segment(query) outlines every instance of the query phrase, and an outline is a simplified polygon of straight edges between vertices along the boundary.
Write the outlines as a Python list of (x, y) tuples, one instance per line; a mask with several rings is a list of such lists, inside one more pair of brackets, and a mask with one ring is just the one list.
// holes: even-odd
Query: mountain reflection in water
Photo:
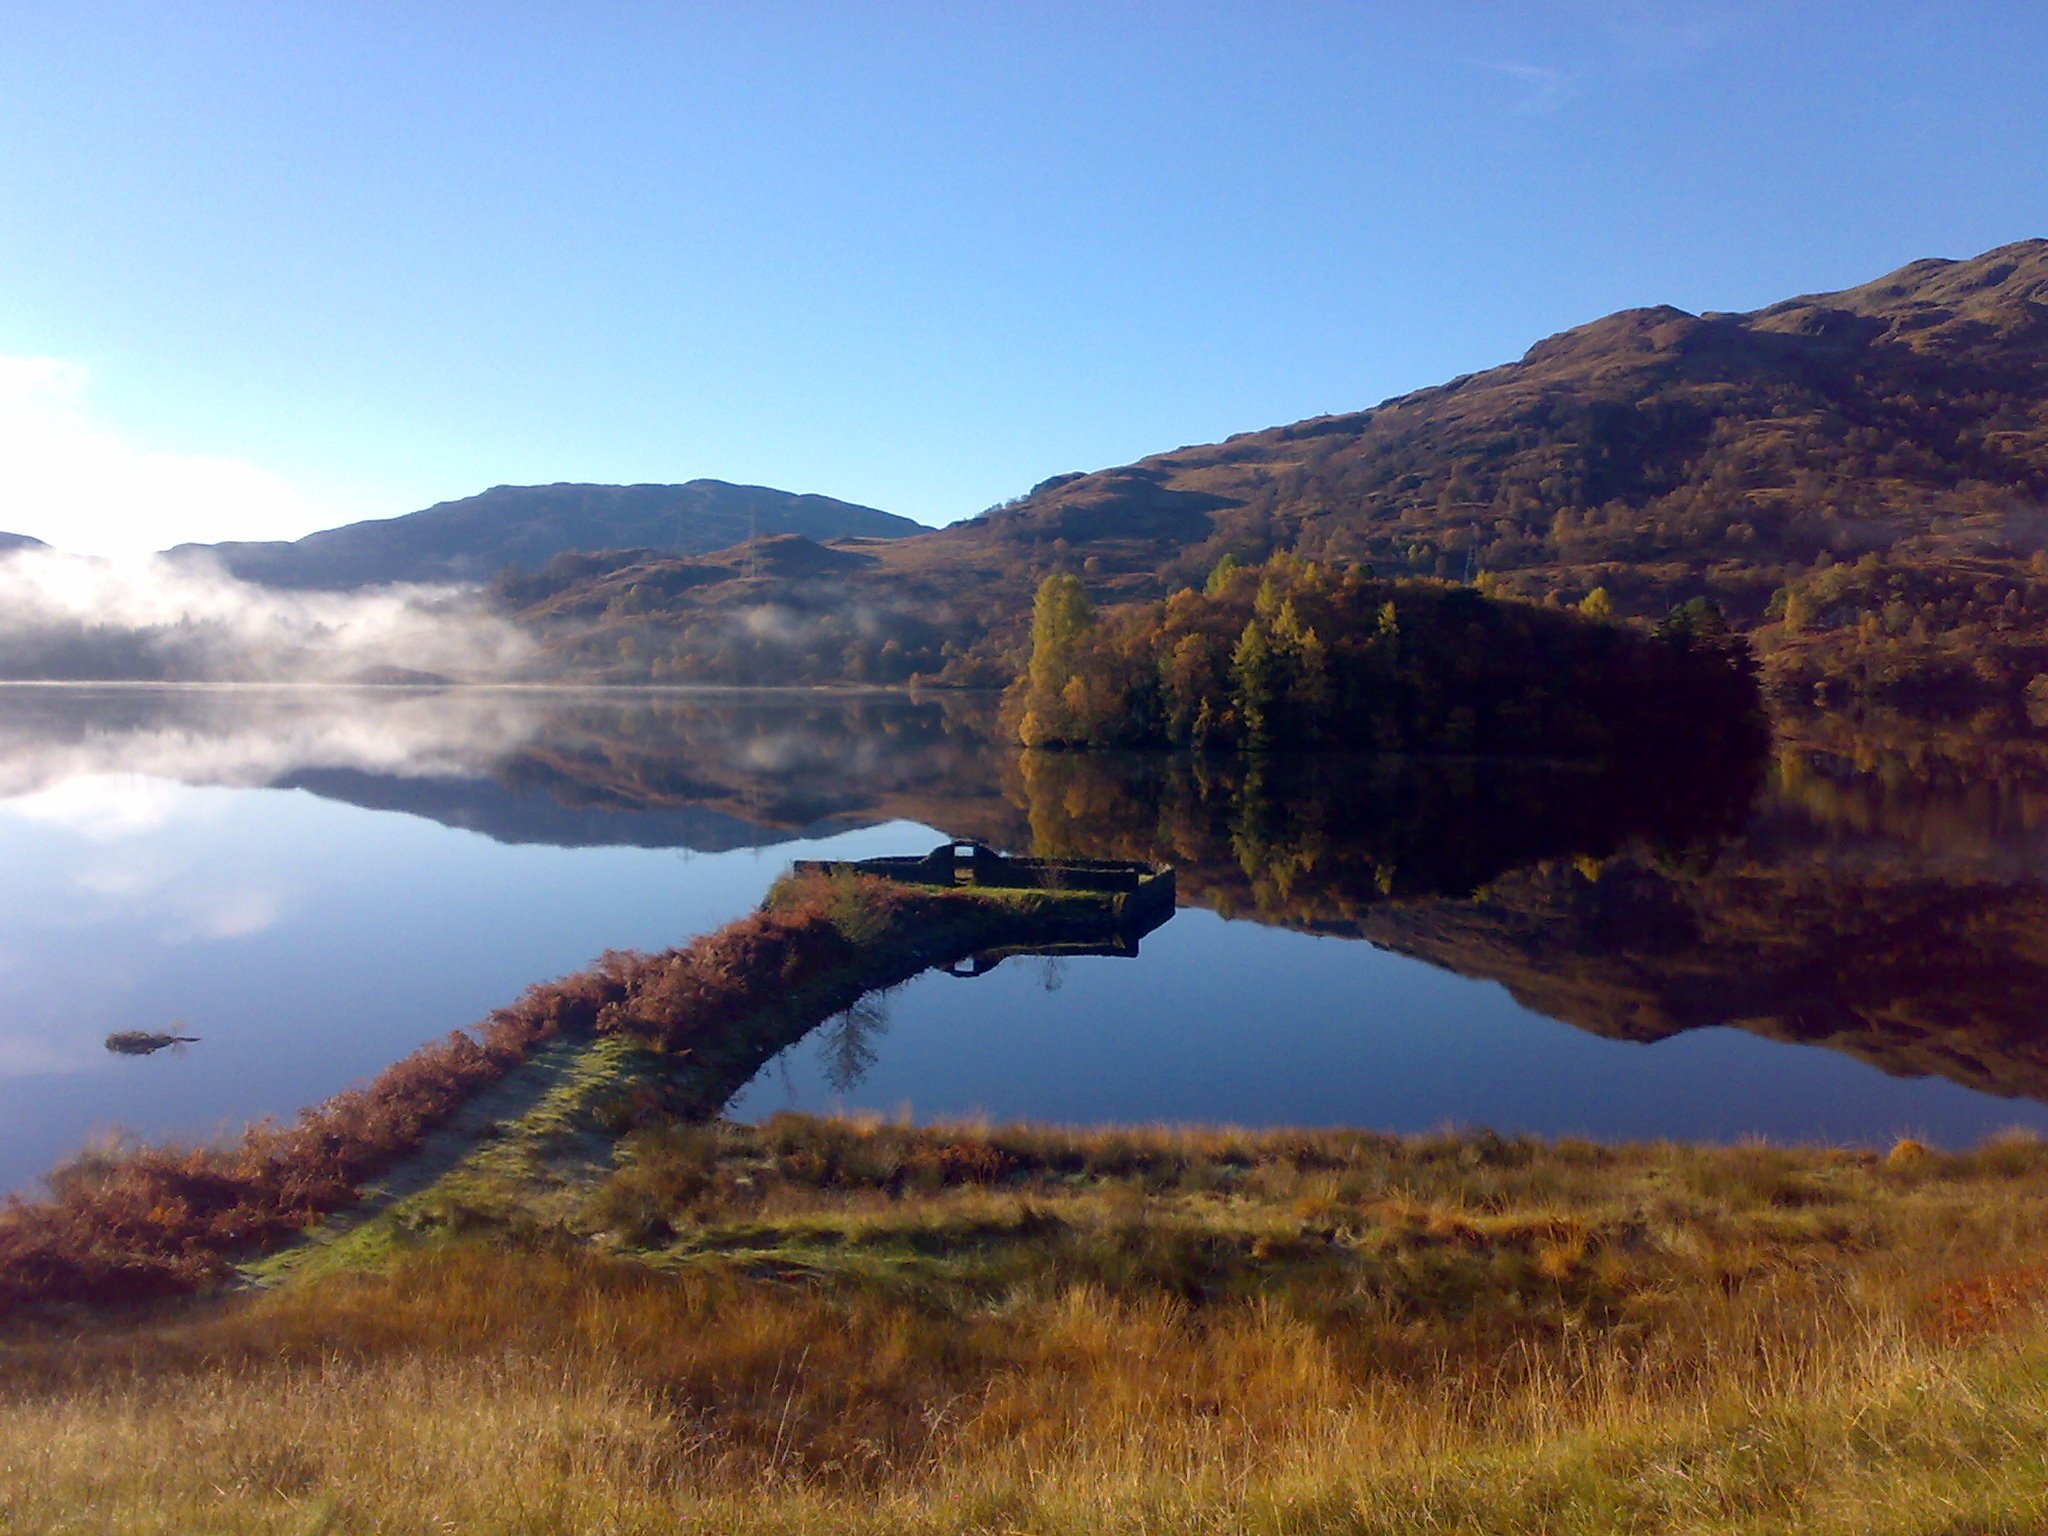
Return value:
[[(418, 1005), (411, 1038), (426, 1039), (610, 944), (670, 943), (742, 909), (798, 846), (839, 854), (922, 850), (938, 833), (1044, 855), (1148, 859), (1176, 865), (1181, 902), (1244, 925), (1357, 941), (1506, 989), (1520, 1008), (1615, 1042), (1649, 1042), (1725, 1025), (1765, 1040), (1825, 1046), (1898, 1076), (1939, 1076), (1979, 1093), (2048, 1101), (2048, 1053), (2037, 1004), (2047, 977), (2048, 751), (2033, 737), (1792, 721), (1771, 764), (1580, 766), (1327, 757), (1245, 759), (1018, 753), (1002, 741), (990, 698), (885, 694), (0, 688), (0, 833), (74, 817), (97, 862), (70, 883), (103, 904), (137, 877), (104, 867), (160, 858), (134, 805), (175, 785), (234, 790), (274, 841), (319, 822), (340, 850), (377, 827), (421, 829), (385, 834), (393, 890), (440, 881), (436, 920), (477, 952), (469, 991), (442, 985), (448, 957), (385, 943), (356, 1006)], [(277, 1020), (290, 1020), (309, 991), (287, 965), (355, 918), (344, 855), (310, 838), (283, 860), (337, 909), (316, 928), (278, 930)], [(916, 1046), (878, 1002), (805, 1042), (825, 1055), (823, 1090), (842, 1096)], [(340, 1051), (317, 1071), (204, 1101), (226, 1114), (285, 1113), (367, 1069)], [(201, 1018), (211, 965), (245, 988), (272, 984), (236, 950), (187, 952), (178, 999), (137, 998)], [(0, 1096), (25, 1091), (57, 1058), (26, 1017), (13, 1037), (0, 1020)], [(245, 1072), (233, 1028), (207, 1026), (209, 1064), (228, 1079)], [(1036, 992), (1042, 1012), (1086, 1009), (1091, 961), (1078, 961), (1066, 992)], [(1146, 1003), (1142, 985), (1130, 994), (1092, 1027), (1115, 1033)], [(986, 995), (946, 993), (970, 1041)], [(682, 849), (707, 856), (693, 864), (602, 865), (634, 851), (641, 860)], [(446, 914), (450, 892), (485, 890), (466, 929)], [(251, 942), (228, 913), (206, 931), (217, 945)], [(405, 927), (389, 893), (359, 921)], [(94, 1044), (136, 1016), (84, 1016)], [(1131, 966), (1222, 964), (1182, 945), (1175, 957)], [(167, 1057), (119, 1064), (136, 1073), (185, 1070)], [(8, 910), (45, 911), (55, 878)], [(1233, 940), (1240, 964), (1290, 963)], [(517, 873), (481, 848), (532, 850)], [(1992, 1129), (2006, 1112), (1986, 1101), (1966, 1123)], [(559, 929), (559, 953), (534, 947), (542, 921)], [(187, 840), (240, 836), (221, 820)], [(1000, 1092), (982, 1086), (980, 1103), (1007, 1114)], [(89, 943), (133, 945), (113, 926)], [(559, 893), (583, 889), (572, 923)], [(457, 845), (435, 826), (491, 840)], [(1201, 1114), (1255, 1112), (1205, 1100)]]
[(32, 794), (80, 777), (135, 773), (196, 786), (301, 788), (335, 801), (415, 815), (514, 844), (683, 848), (704, 852), (763, 846), (944, 807), (957, 789), (977, 798), (997, 779), (1004, 757), (994, 728), (995, 701), (974, 695), (917, 701), (899, 693), (836, 694), (812, 691), (633, 692), (620, 690), (200, 687), (0, 687), (0, 798)]

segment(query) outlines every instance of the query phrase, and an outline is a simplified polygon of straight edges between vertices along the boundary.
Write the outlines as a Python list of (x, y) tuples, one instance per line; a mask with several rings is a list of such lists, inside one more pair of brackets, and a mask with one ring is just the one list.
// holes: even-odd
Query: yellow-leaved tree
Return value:
[(1094, 625), (1094, 613), (1081, 581), (1071, 574), (1053, 573), (1042, 580), (1034, 602), (1032, 644), (1023, 713), (1019, 729), (1020, 738), (1026, 746), (1078, 744), (1083, 740), (1074, 695), (1077, 657), (1082, 643)]

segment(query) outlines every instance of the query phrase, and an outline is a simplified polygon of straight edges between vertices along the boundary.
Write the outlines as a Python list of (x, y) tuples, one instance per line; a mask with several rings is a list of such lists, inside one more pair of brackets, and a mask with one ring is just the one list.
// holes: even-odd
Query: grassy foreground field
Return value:
[(1624, 1532), (2037, 1532), (2048, 1525), (2048, 1145), (2014, 1138), (1951, 1157), (1905, 1143), (1891, 1155), (1293, 1133), (927, 1128), (797, 1118), (632, 1132), (613, 1171), (536, 1213), (510, 1201), (441, 1208), (355, 1266), (306, 1267), (270, 1289), (174, 1305), (119, 1323), (13, 1330), (0, 1345), (0, 1529), (28, 1532)]

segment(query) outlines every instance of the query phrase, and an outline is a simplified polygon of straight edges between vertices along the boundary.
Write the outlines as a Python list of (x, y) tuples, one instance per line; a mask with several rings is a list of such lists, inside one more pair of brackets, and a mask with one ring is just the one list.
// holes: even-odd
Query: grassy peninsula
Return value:
[(871, 991), (990, 948), (1105, 935), (1122, 923), (1123, 901), (1054, 890), (945, 889), (813, 871), (784, 878), (759, 910), (682, 946), (654, 955), (612, 951), (590, 970), (537, 986), (471, 1030), (458, 1030), (400, 1060), (372, 1081), (308, 1109), (290, 1126), (263, 1122), (223, 1145), (112, 1146), (91, 1150), (47, 1175), (49, 1198), (0, 1204), (0, 1317), (77, 1305), (110, 1306), (216, 1291), (234, 1282), (237, 1262), (279, 1246), (376, 1192), (373, 1182), (425, 1160), (438, 1166), (474, 1140), (502, 1133), (502, 1112), (541, 1116), (540, 1141), (611, 1138), (637, 1123), (710, 1115), (779, 1049)]

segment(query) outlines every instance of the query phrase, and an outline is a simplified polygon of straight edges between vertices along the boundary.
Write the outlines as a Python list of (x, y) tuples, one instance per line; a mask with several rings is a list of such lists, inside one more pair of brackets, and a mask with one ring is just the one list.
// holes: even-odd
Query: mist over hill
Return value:
[[(584, 663), (622, 675), (998, 680), (1014, 669), (1032, 588), (1048, 570), (1074, 570), (1098, 600), (1153, 598), (1199, 581), (1224, 553), (1248, 560), (1279, 550), (1374, 567), (1381, 575), (1475, 581), (1498, 594), (1575, 604), (1600, 587), (1621, 616), (1657, 617), (1691, 597), (1711, 596), (1765, 653), (1766, 673), (1781, 689), (1943, 699), (2014, 694), (2048, 664), (2048, 244), (2033, 239), (1965, 261), (1921, 260), (1857, 289), (1792, 298), (1749, 313), (1690, 314), (1670, 307), (1625, 310), (1536, 343), (1521, 360), (1353, 412), (1270, 428), (1100, 471), (1056, 475), (1010, 503), (962, 523), (870, 547), (856, 567), (773, 576), (743, 561), (682, 576), (659, 556), (639, 562), (640, 602), (584, 603), (574, 648)], [(577, 608), (570, 582), (547, 600)]]
[[(648, 560), (702, 564), (698, 551), (713, 552), (704, 577), (745, 572), (771, 578), (857, 567), (866, 556), (816, 543), (806, 532), (866, 547), (921, 527), (907, 519), (827, 498), (701, 479), (683, 486), (506, 486), (407, 516), (328, 530), (293, 543), (187, 544), (157, 556), (105, 559), (62, 553), (21, 535), (0, 535), (0, 679), (286, 682), (569, 681), (599, 673), (569, 641), (581, 623), (571, 602), (546, 621), (514, 626), (507, 584), (607, 572)], [(718, 551), (757, 535), (731, 568), (718, 563)], [(552, 655), (533, 644), (537, 629), (550, 635)]]
[(684, 556), (715, 551), (757, 536), (792, 534), (821, 540), (842, 537), (895, 538), (924, 530), (911, 519), (827, 497), (700, 479), (678, 485), (591, 485), (502, 486), (405, 515), (324, 530), (293, 541), (180, 545), (168, 553), (175, 557), (213, 556), (232, 576), (274, 587), (335, 589), (398, 582), (484, 582), (508, 569), (532, 571), (564, 551), (639, 549)]
[(389, 584), (357, 591), (281, 590), (238, 580), (209, 560), (149, 556), (103, 559), (27, 544), (0, 551), (0, 680), (292, 683), (383, 682), (501, 682), (541, 678), (558, 670), (530, 635), (495, 609), (486, 592), (472, 585)]

